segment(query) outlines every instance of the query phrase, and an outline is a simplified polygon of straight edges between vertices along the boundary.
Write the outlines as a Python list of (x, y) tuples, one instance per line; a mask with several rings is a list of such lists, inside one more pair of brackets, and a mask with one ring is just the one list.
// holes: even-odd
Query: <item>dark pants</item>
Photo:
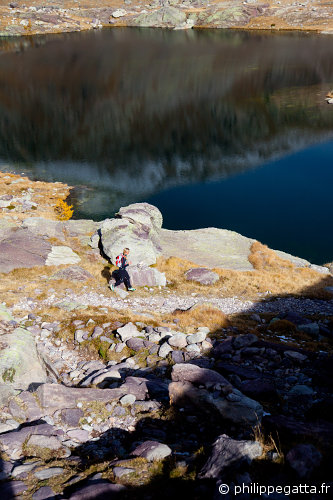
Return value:
[(117, 273), (116, 274), (116, 280), (115, 287), (121, 284), (122, 283), (124, 283), (127, 289), (132, 288), (129, 275), (126, 269), (118, 269)]

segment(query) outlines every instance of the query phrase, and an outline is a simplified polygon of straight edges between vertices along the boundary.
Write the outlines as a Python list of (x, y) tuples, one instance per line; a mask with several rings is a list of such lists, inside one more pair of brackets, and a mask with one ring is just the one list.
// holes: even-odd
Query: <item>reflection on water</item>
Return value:
[[(20, 165), (21, 170), (32, 173), (36, 178), (63, 180), (80, 188), (76, 192), (78, 216), (100, 218), (109, 216), (121, 205), (154, 196), (175, 186), (234, 176), (309, 145), (333, 137), (333, 109), (324, 102), (325, 94), (333, 82), (333, 47), (324, 36), (252, 34), (219, 30), (178, 32), (148, 29), (140, 30), (127, 28), (55, 37), (36, 37), (15, 42), (17, 52), (1, 52), (6, 47), (0, 43), (0, 157), (3, 162)], [(248, 233), (255, 237), (255, 228), (250, 220)], [(220, 227), (226, 227), (225, 218), (221, 216)], [(194, 211), (191, 227), (197, 227)], [(234, 197), (238, 197), (236, 181)]]

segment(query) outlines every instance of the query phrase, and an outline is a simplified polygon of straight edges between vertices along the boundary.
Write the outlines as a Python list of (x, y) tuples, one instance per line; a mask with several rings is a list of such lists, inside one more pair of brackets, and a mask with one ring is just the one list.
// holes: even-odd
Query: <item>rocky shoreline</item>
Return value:
[[(331, 266), (314, 266), (304, 260), (268, 248), (257, 242), (227, 230), (168, 231), (162, 228), (162, 215), (156, 207), (143, 203), (121, 208), (116, 217), (99, 222), (83, 220), (59, 220), (55, 208), (69, 195), (68, 185), (34, 182), (15, 174), (0, 174), (0, 408), (0, 498), (44, 499), (161, 498), (184, 495), (196, 498), (220, 498), (225, 484), (231, 489), (224, 497), (249, 499), (263, 498), (252, 485), (278, 488), (269, 498), (297, 497), (299, 483), (312, 484), (311, 499), (321, 498), (321, 485), (332, 488), (330, 469), (333, 437), (332, 400), (333, 277)], [(132, 249), (131, 276), (138, 290), (131, 294), (120, 288), (115, 295), (107, 287), (112, 278), (114, 258), (125, 245)], [(219, 252), (206, 252), (213, 243)]]
[(70, 32), (97, 29), (104, 27), (122, 27), (126, 26), (141, 27), (163, 27), (181, 30), (195, 28), (227, 28), (253, 30), (296, 30), (328, 34), (333, 32), (332, 16), (333, 6), (328, 2), (319, 0), (314, 3), (307, 0), (300, 2), (293, 2), (289, 0), (271, 0), (264, 2), (257, 0), (223, 0), (208, 2), (201, 0), (153, 0), (147, 4), (137, 0), (102, 0), (97, 7), (95, 2), (87, 0), (83, 4), (77, 0), (62, 2), (56, 0), (49, 4), (42, 6), (34, 0), (27, 5), (19, 1), (11, 2), (1, 0), (0, 5), (0, 36), (12, 36)]

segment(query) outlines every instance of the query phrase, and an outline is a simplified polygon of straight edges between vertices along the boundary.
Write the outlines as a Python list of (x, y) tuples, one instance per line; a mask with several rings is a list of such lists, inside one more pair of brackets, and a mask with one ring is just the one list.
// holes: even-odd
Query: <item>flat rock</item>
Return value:
[(116, 478), (120, 478), (127, 475), (132, 473), (135, 472), (135, 469), (126, 467), (114, 467), (112, 470), (113, 473)]
[(49, 467), (51, 468), (42, 469), (34, 473), (34, 476), (38, 478), (40, 480), (44, 480), (49, 479), (53, 477), (63, 473), (64, 471), (65, 470), (61, 467)]
[(33, 434), (29, 438), (25, 444), (25, 449), (28, 456), (33, 456), (40, 457), (46, 459), (50, 459), (56, 457), (65, 457), (70, 455), (70, 451), (62, 445), (61, 441), (59, 440), (57, 436), (44, 436), (46, 435)]
[(203, 285), (212, 285), (217, 282), (219, 278), (218, 274), (206, 268), (192, 268), (185, 273), (185, 276), (186, 280), (190, 281), (194, 281), (199, 283)]
[(5, 500), (11, 500), (17, 497), (18, 497), (27, 490), (27, 485), (22, 481), (9, 481), (11, 482), (2, 483), (0, 486), (0, 498)]
[(69, 264), (77, 264), (81, 260), (79, 256), (69, 247), (65, 246), (53, 246), (50, 253), (48, 255), (45, 264), (48, 266), (55, 266)]
[(41, 410), (33, 394), (29, 391), (22, 391), (15, 399), (11, 399), (9, 403), (9, 409), (14, 418), (20, 416), (23, 420), (28, 421), (32, 421), (37, 420), (41, 418), (42, 414)]
[(83, 443), (88, 441), (89, 437), (89, 433), (87, 430), (83, 429), (75, 429), (67, 431), (67, 435), (68, 435), (70, 439)]
[(146, 379), (138, 377), (127, 377), (125, 381), (119, 388), (111, 389), (85, 388), (67, 387), (63, 385), (55, 384), (44, 384), (37, 388), (36, 394), (41, 404), (42, 410), (45, 415), (54, 413), (58, 409), (71, 408), (75, 408), (79, 402), (85, 402), (98, 401), (104, 403), (118, 400), (123, 396), (130, 393), (135, 395), (140, 400), (144, 400), (147, 393)]
[(84, 281), (95, 278), (94, 277), (94, 276), (80, 266), (74, 265), (76, 266), (71, 266), (61, 270), (52, 275), (52, 279), (63, 279), (73, 281)]
[(82, 487), (75, 491), (69, 498), (69, 500), (94, 500), (98, 498), (102, 499), (103, 498), (111, 499), (120, 495), (126, 490), (125, 486), (118, 484), (113, 484), (107, 481), (91, 481), (91, 484)]
[(63, 409), (61, 412), (61, 420), (63, 424), (69, 427), (73, 427), (74, 428), (78, 426), (80, 420), (84, 415), (83, 411), (79, 408), (71, 408), (69, 409)]
[(24, 220), (21, 227), (24, 228), (29, 229), (33, 234), (38, 235), (45, 236), (49, 238), (56, 238), (60, 240), (64, 240), (63, 222), (49, 219), (45, 219), (41, 217), (31, 217)]
[(72, 237), (87, 236), (92, 234), (98, 229), (99, 223), (92, 220), (86, 219), (76, 220), (72, 219), (64, 222), (63, 225), (68, 236)]
[(167, 445), (160, 443), (156, 441), (147, 441), (135, 448), (135, 450), (130, 455), (146, 458), (148, 461), (161, 460), (170, 455), (171, 455), (172, 451)]
[(125, 325), (124, 326), (117, 329), (117, 333), (123, 343), (130, 339), (134, 337), (144, 336), (131, 321)]
[(52, 436), (63, 435), (63, 430), (58, 430), (52, 426), (46, 423), (42, 424), (33, 425), (22, 427), (21, 429), (9, 432), (5, 434), (0, 435), (0, 443), (3, 449), (7, 454), (16, 459), (22, 457), (22, 447), (23, 443), (29, 439), (32, 435)]
[(200, 479), (218, 479), (222, 475), (224, 471), (230, 467), (234, 467), (244, 462), (250, 463), (255, 458), (260, 457), (263, 451), (261, 444), (259, 442), (243, 440), (239, 441), (233, 439), (224, 434), (220, 436), (214, 443), (212, 452), (210, 457), (202, 469), (199, 475)]
[(37, 236), (27, 229), (17, 229), (6, 232), (4, 237), (0, 236), (0, 272), (7, 273), (18, 268), (28, 268), (45, 265), (47, 257), (51, 250), (51, 246), (42, 236)]
[(57, 497), (56, 496), (55, 492), (48, 486), (43, 486), (37, 490), (32, 496), (32, 500), (52, 500)]
[(11, 472), (11, 477), (16, 478), (23, 479), (28, 476), (28, 474), (39, 466), (42, 462), (43, 461), (37, 460), (36, 461), (25, 463), (21, 465), (14, 466)]

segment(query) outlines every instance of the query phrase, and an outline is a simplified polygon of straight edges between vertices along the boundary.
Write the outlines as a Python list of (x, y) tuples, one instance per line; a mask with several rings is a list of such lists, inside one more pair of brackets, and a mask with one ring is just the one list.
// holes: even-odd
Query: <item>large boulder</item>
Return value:
[(162, 227), (163, 219), (162, 215), (158, 208), (154, 206), (147, 203), (135, 203), (125, 207), (121, 207), (119, 211), (115, 216), (125, 219), (127, 219), (133, 223), (137, 223), (154, 227), (159, 230)]
[[(253, 426), (260, 422), (263, 414), (263, 409), (260, 403), (245, 396), (238, 390), (232, 387), (230, 383), (220, 374), (212, 370), (204, 368), (191, 364), (176, 364), (173, 368), (171, 377), (173, 381), (169, 386), (169, 397), (172, 404), (182, 407), (196, 407), (202, 411), (213, 412), (218, 412), (222, 417), (235, 423)], [(208, 388), (215, 391), (210, 393)]]
[(141, 27), (174, 27), (180, 25), (186, 21), (186, 13), (174, 7), (166, 6), (152, 12), (144, 13), (140, 14), (135, 20), (135, 24)]
[(128, 267), (128, 271), (131, 281), (132, 286), (166, 286), (166, 277), (164, 273), (162, 273), (155, 268), (144, 265), (138, 266), (140, 265), (134, 266), (132, 265)]
[(133, 265), (140, 264), (144, 264), (148, 266), (156, 263), (156, 257), (161, 254), (161, 249), (159, 245), (159, 232), (162, 222), (162, 216), (157, 208), (147, 203), (136, 203), (120, 209), (115, 219), (108, 219), (102, 222), (100, 226), (100, 232), (102, 248), (106, 256), (114, 263), (117, 255), (121, 254), (125, 247), (130, 248), (131, 253), (129, 259)]
[(37, 236), (27, 229), (7, 230), (0, 238), (0, 272), (7, 273), (17, 268), (30, 268), (36, 266), (40, 266), (44, 265), (47, 257), (51, 250), (51, 245), (42, 236)]
[(47, 374), (39, 359), (34, 338), (32, 333), (22, 328), (16, 328), (12, 333), (1, 336), (0, 350), (1, 348), (0, 367), (0, 405), (6, 404), (11, 396), (15, 395), (20, 391), (28, 389), (31, 384), (39, 384), (47, 381)]

